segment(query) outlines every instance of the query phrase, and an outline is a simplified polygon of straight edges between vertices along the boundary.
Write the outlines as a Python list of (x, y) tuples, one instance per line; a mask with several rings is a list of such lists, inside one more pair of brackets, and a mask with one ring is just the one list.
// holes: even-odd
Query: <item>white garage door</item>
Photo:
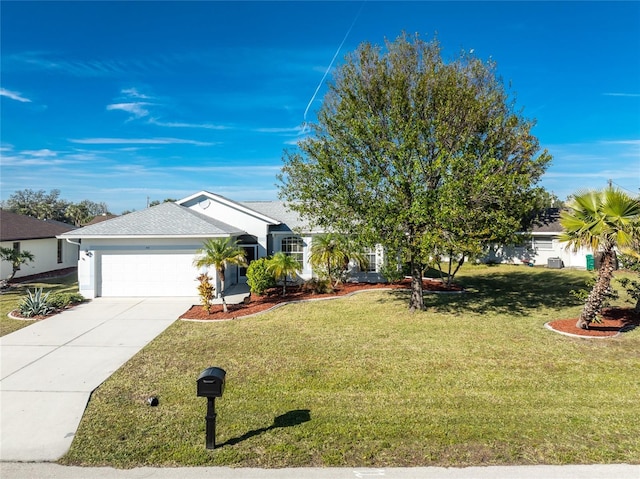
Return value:
[(106, 297), (165, 296), (197, 296), (198, 277), (198, 271), (193, 265), (194, 254), (174, 254), (148, 253), (146, 254), (103, 254), (101, 262), (101, 288), (100, 295)]

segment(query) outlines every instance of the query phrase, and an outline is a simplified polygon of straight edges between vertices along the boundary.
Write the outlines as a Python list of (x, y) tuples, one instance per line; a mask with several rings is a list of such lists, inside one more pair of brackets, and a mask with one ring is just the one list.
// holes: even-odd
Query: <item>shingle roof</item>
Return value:
[(54, 238), (56, 236), (74, 229), (75, 227), (58, 221), (48, 220), (41, 220), (28, 216), (18, 214), (8, 211), (0, 209), (0, 241), (14, 241), (34, 239)]
[(162, 237), (209, 237), (242, 234), (246, 232), (235, 227), (214, 219), (172, 202), (167, 202), (153, 207), (131, 213), (75, 230), (61, 236), (73, 238), (95, 237), (122, 237), (139, 236)]
[(540, 213), (533, 222), (532, 233), (559, 233), (565, 230), (560, 223), (560, 208), (548, 208)]
[[(283, 223), (283, 225), (279, 225), (270, 229), (275, 230), (286, 230), (287, 226), (290, 230), (299, 229), (309, 232), (308, 223), (301, 219), (298, 213), (289, 209), (284, 201), (250, 201), (248, 202), (241, 202), (242, 205), (269, 217), (276, 219)], [(310, 232), (316, 232), (315, 229)]]

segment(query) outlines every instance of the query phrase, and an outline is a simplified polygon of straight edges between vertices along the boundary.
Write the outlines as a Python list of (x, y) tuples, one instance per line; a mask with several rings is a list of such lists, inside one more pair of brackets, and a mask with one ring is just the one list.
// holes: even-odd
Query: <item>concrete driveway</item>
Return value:
[(99, 298), (0, 338), (0, 461), (55, 461), (68, 451), (92, 391), (147, 344), (162, 332), (193, 304), (198, 304), (199, 298)]

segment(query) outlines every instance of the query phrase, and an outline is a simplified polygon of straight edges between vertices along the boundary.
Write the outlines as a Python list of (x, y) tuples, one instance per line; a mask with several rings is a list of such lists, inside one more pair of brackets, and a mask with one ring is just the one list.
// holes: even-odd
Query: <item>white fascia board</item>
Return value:
[(235, 233), (221, 234), (205, 234), (183, 235), (93, 235), (71, 236), (56, 237), (59, 239), (135, 239), (178, 239), (201, 238), (224, 238), (244, 234), (244, 232), (233, 232)]

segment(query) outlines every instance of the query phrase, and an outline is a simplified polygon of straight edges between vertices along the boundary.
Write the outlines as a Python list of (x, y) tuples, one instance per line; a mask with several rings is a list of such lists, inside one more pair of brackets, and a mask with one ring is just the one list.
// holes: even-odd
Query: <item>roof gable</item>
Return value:
[(128, 237), (211, 237), (244, 234), (242, 230), (194, 211), (188, 208), (172, 202), (167, 202), (153, 207), (131, 213), (78, 229), (62, 236), (71, 238)]
[(58, 221), (50, 220), (42, 220), (28, 216), (18, 214), (8, 211), (0, 209), (0, 241), (14, 241), (36, 239), (56, 238), (56, 236), (75, 229), (75, 227)]
[(279, 219), (263, 213), (262, 211), (247, 207), (247, 203), (236, 202), (225, 197), (204, 190), (190, 196), (177, 201), (177, 204), (189, 207), (200, 203), (201, 204), (207, 201), (212, 201), (233, 209), (240, 213), (256, 218), (268, 224), (273, 225), (281, 223)]

